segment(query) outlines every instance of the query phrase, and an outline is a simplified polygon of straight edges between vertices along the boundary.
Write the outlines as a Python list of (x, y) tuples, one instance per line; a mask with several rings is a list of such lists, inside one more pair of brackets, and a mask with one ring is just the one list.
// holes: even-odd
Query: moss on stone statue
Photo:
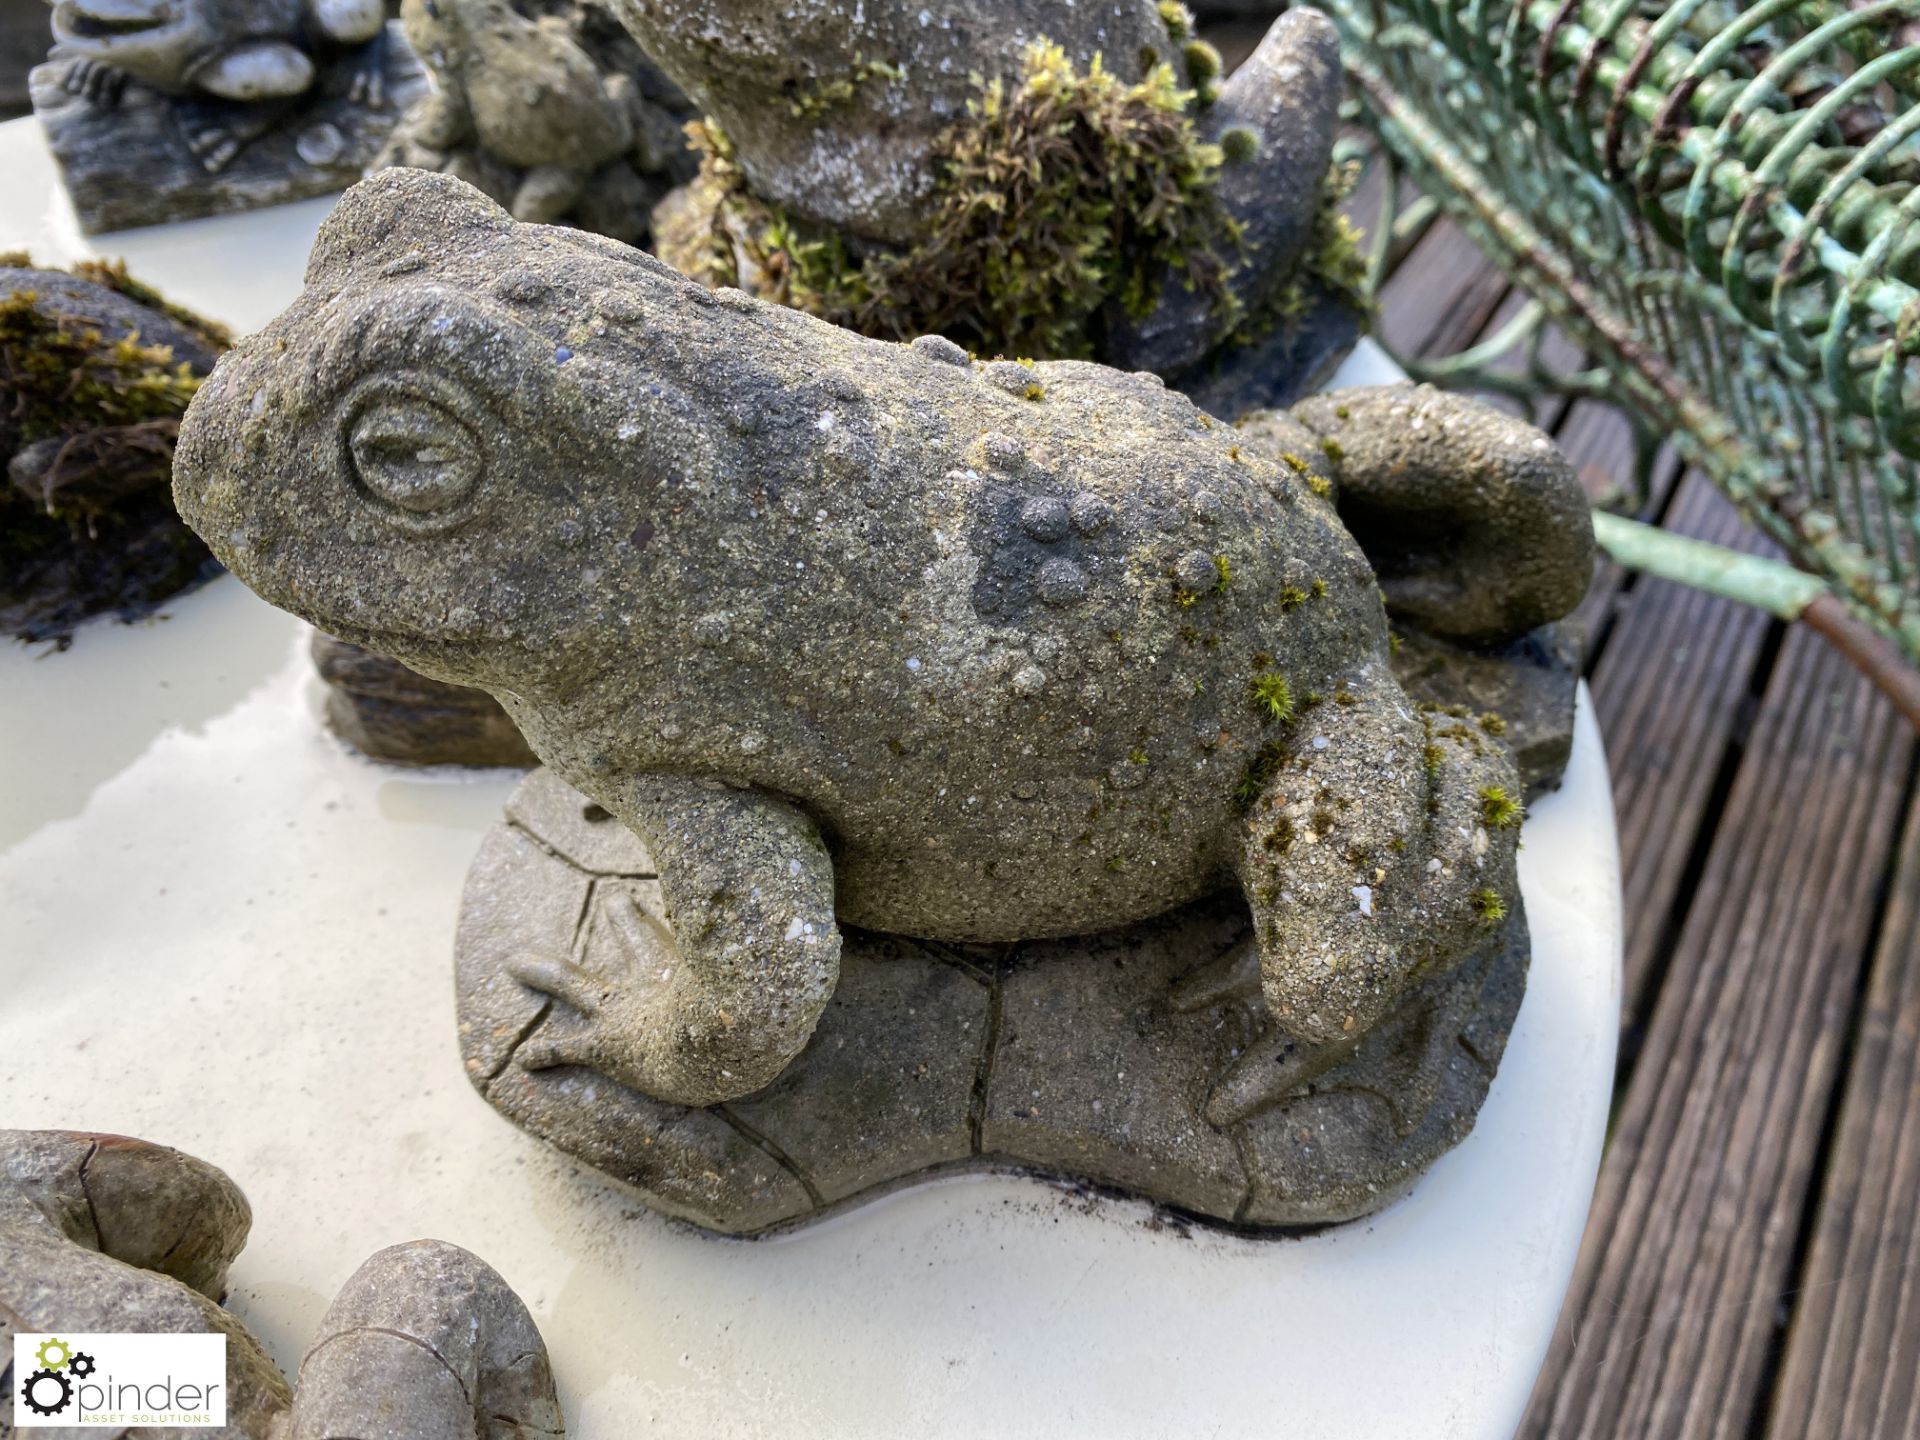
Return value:
[(1180, 87), (1170, 66), (1156, 63), (1139, 83), (1124, 84), (1097, 57), (1083, 72), (1055, 45), (1042, 41), (1029, 48), (1017, 83), (984, 82), (966, 117), (943, 136), (927, 234), (908, 249), (858, 252), (838, 234), (812, 234), (751, 193), (724, 134), (710, 122), (691, 129), (704, 161), (697, 211), (710, 218), (705, 234), (681, 233), (675, 262), (711, 283), (735, 285), (883, 339), (937, 332), (984, 352), (1074, 357), (1094, 354), (1098, 313), (1115, 301), (1137, 319), (1155, 303), (1162, 274), (1169, 270), (1213, 300), (1224, 334), (1239, 320), (1237, 302), (1227, 286), (1239, 249), (1238, 227), (1214, 195), (1224, 151), (1200, 138), (1192, 117), (1196, 93)]
[[(9, 461), (5, 483), (0, 483), (0, 630), (26, 639), (64, 642), (81, 619), (109, 610), (131, 619), (216, 569), (207, 549), (174, 515), (168, 483), (179, 420), (204, 377), (168, 343), (149, 343), (128, 315), (150, 317), (151, 329), (186, 339), (208, 356), (229, 344), (225, 330), (161, 299), (116, 264), (86, 263), (67, 274), (32, 270), (25, 254), (0, 254), (0, 270), (11, 271), (10, 287), (0, 294), (0, 453)], [(101, 291), (111, 291), (141, 309), (120, 311), (115, 325), (102, 320)]]
[(1277, 330), (1284, 331), (1302, 324), (1316, 302), (1331, 297), (1343, 303), (1358, 317), (1363, 331), (1369, 327), (1377, 306), (1368, 283), (1369, 266), (1363, 234), (1341, 208), (1358, 183), (1362, 169), (1361, 161), (1335, 161), (1327, 171), (1306, 249), (1292, 275), (1271, 300), (1246, 317), (1229, 339), (1230, 344), (1252, 344)]

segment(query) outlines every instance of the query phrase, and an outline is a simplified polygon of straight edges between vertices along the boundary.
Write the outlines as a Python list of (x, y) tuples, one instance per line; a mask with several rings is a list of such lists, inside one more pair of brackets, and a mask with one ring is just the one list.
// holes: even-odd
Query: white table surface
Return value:
[[(177, 1146), (227, 1168), (254, 1202), (254, 1239), (236, 1267), (231, 1304), (290, 1372), (334, 1291), (374, 1249), (424, 1235), (459, 1242), (494, 1263), (528, 1302), (551, 1348), (572, 1433), (579, 1437), (1169, 1437), (1506, 1437), (1517, 1424), (1552, 1331), (1590, 1202), (1610, 1096), (1618, 1009), (1621, 920), (1617, 850), (1604, 756), (1585, 690), (1567, 782), (1528, 819), (1520, 873), (1536, 944), (1527, 998), (1476, 1130), (1402, 1201), (1373, 1219), (1301, 1241), (1265, 1242), (1156, 1229), (1136, 1203), (1092, 1203), (1028, 1180), (965, 1178), (914, 1189), (793, 1235), (751, 1243), (716, 1240), (659, 1219), (615, 1185), (515, 1130), (468, 1089), (456, 1054), (450, 948), (463, 871), (512, 784), (512, 775), (382, 768), (350, 755), (323, 731), (301, 626), (225, 578), (140, 626), (88, 625), (65, 655), (7, 645), (0, 659), (0, 1126), (120, 1131)], [(172, 297), (244, 330), (291, 300), (325, 201), (85, 241), (78, 233), (32, 121), (0, 124), (0, 248), (28, 247), (44, 262), (117, 255)], [(1380, 352), (1363, 346), (1341, 383), (1393, 377)]]

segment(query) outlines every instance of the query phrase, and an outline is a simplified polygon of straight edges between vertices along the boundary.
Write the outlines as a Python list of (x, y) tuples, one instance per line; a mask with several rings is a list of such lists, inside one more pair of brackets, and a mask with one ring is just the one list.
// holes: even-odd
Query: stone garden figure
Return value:
[(525, 221), (573, 223), (636, 245), (648, 239), (651, 209), (673, 184), (692, 175), (696, 163), (683, 136), (687, 101), (597, 0), (407, 0), (400, 9), (407, 36), (434, 80), (434, 89), (403, 118), (377, 164), (441, 170), (473, 183)]
[(393, 117), (424, 88), (419, 68), (396, 29), (390, 34), (383, 0), (59, 0), (52, 5), (53, 51), (31, 78), (32, 96), (85, 231), (96, 232), (277, 203), (340, 189), (364, 170), (391, 128)]
[[(493, 1269), (457, 1246), (433, 1241), (396, 1245), (374, 1255), (347, 1281), (323, 1319), (291, 1388), (254, 1336), (221, 1304), (230, 1266), (246, 1243), (252, 1217), (246, 1198), (227, 1175), (201, 1160), (146, 1141), (78, 1131), (0, 1131), (0, 1397), (20, 1389), (35, 1408), (60, 1406), (95, 1369), (96, 1358), (60, 1341), (61, 1334), (214, 1333), (227, 1336), (227, 1434), (257, 1440), (315, 1440), (352, 1434), (394, 1440), (442, 1440), (452, 1436), (557, 1437), (565, 1433), (543, 1339), (521, 1302)], [(53, 1334), (40, 1350), (41, 1368), (10, 1376), (16, 1331)]]
[(1337, 211), (1349, 177), (1332, 159), (1342, 79), (1332, 24), (1311, 7), (1292, 7), (1230, 78), (1178, 0), (868, 0), (859, 6), (780, 0), (611, 0), (644, 47), (701, 107), (702, 176), (664, 203), (656, 220), (661, 258), (713, 284), (734, 285), (886, 339), (937, 331), (983, 355), (1092, 359), (1157, 373), (1224, 418), (1298, 397), (1322, 381), (1353, 342), (1365, 304), (1357, 236)]
[[(1568, 465), (1532, 427), (1425, 391), (1364, 392), (1226, 426), (1153, 377), (1080, 362), (976, 361), (946, 339), (878, 342), (733, 291), (710, 292), (642, 253), (574, 230), (528, 226), (446, 176), (391, 170), (349, 192), (319, 237), (300, 301), (222, 361), (189, 410), (175, 466), (179, 510), (244, 582), (331, 633), (498, 697), (544, 762), (596, 813), (635, 842), (624, 872), (647, 878), (567, 911), (593, 926), (498, 958), (515, 992), (541, 1001), (486, 1076), (596, 1072), (678, 1140), (781, 1103), (858, 1127), (856, 1095), (790, 1098), (849, 956), (886, 934), (952, 953), (1149, 925), (1231, 887), (1252, 919), (1243, 934), (1162, 933), (1157, 988), (1122, 1025), (1187, 1024), (1195, 1051), (1127, 1081), (1099, 1073), (1115, 1017), (1091, 1021), (1052, 1056), (1051, 1084), (1079, 1083), (1095, 1130), (1143, 1084), (1166, 1089), (1180, 1135), (1253, 1136), (1363, 1066), (1342, 1104), (1387, 1086), (1389, 1115), (1354, 1152), (1388, 1156), (1375, 1176), (1340, 1166), (1258, 1205), (1247, 1198), (1285, 1164), (1248, 1159), (1189, 1208), (1251, 1223), (1343, 1218), (1382, 1203), (1469, 1124), (1492, 1061), (1460, 1082), (1477, 1015), (1511, 1018), (1525, 956), (1514, 864), (1522, 787), (1495, 720), (1413, 703), (1394, 678), (1381, 582), (1334, 509), (1337, 487), (1427, 516), (1401, 538), (1445, 531), (1446, 511), (1509, 539), (1506, 566), (1472, 575), (1411, 545), (1387, 583), (1416, 595), (1457, 638), (1513, 638), (1571, 609), (1592, 564), (1585, 505)], [(1080, 1173), (1186, 1204), (1177, 1153), (1139, 1175), (984, 1141), (996, 1101), (970, 1019), (950, 1037), (985, 1117), (960, 1115), (972, 1149), (866, 1157), (827, 1201), (954, 1157)], [(570, 886), (539, 868), (470, 896), (471, 951), (543, 885)], [(1079, 984), (1066, 961), (999, 976), (1001, 1010)], [(760, 1228), (783, 1214), (669, 1199), (663, 1205), (725, 1228)], [(622, 1144), (609, 1121), (573, 1147), (603, 1158)]]

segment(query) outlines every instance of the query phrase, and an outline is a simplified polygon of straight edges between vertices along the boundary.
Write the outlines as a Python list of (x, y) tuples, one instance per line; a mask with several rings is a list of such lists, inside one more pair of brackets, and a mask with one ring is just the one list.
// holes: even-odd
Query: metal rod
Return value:
[(1831, 592), (1822, 580), (1779, 560), (1749, 554), (1674, 533), (1598, 509), (1593, 514), (1596, 539), (1616, 563), (1750, 605), (1790, 622), (1798, 620), (1816, 599)]

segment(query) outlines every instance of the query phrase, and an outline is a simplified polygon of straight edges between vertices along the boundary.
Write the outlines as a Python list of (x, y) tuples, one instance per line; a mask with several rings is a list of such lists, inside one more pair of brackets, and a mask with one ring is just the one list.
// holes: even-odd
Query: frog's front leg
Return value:
[(834, 879), (830, 857), (814, 823), (791, 805), (767, 795), (682, 777), (645, 775), (634, 786), (623, 816), (646, 844), (657, 866), (665, 914), (651, 917), (628, 896), (607, 909), (622, 955), (621, 974), (564, 961), (531, 959), (509, 967), (517, 979), (579, 1013), (580, 1023), (533, 1039), (518, 1054), (524, 1069), (580, 1064), (656, 1098), (691, 1106), (711, 1105), (758, 1090), (772, 1081), (804, 1047), (837, 983), (841, 941), (834, 915)]
[(1236, 866), (1255, 921), (1248, 946), (1185, 982), (1173, 998), (1177, 1007), (1193, 1008), (1258, 991), (1270, 1027), (1216, 1083), (1206, 1112), (1221, 1127), (1249, 1118), (1294, 1093), (1345, 1058), (1388, 1015), (1411, 980), (1467, 958), (1517, 901), (1518, 780), (1507, 752), (1472, 721), (1414, 707), (1386, 674), (1371, 670), (1346, 682), (1331, 702), (1295, 721), (1284, 755), (1269, 762), (1237, 848)]

